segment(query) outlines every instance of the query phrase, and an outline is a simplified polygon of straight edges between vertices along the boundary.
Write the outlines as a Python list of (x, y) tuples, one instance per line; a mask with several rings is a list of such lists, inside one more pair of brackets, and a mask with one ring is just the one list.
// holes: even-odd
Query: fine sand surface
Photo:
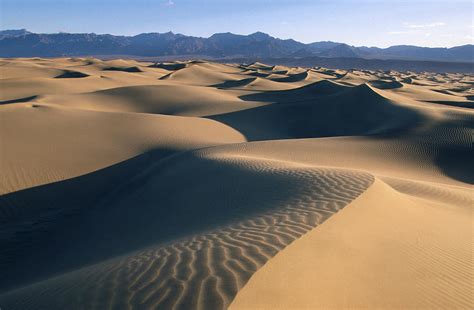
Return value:
[(474, 79), (473, 75), (283, 67), (260, 64), (221, 64), (199, 61), (164, 63), (73, 58), (39, 59), (0, 59), (0, 309), (252, 309), (474, 309), (474, 230), (472, 185), (474, 181), (472, 141), (474, 125)]

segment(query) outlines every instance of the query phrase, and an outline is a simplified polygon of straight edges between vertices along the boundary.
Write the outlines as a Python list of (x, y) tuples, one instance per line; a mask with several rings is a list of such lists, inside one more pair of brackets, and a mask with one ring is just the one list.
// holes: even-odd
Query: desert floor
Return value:
[(166, 63), (149, 63), (126, 60), (105, 61), (79, 58), (37, 59), (0, 59), (0, 308), (5, 309), (292, 309), (474, 309), (473, 167), (474, 75), (293, 68), (260, 64), (242, 65), (195, 61)]

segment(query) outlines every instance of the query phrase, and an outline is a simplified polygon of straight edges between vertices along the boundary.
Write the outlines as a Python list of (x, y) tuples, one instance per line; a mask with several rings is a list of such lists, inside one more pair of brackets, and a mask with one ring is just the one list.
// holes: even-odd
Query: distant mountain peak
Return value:
[(241, 37), (242, 35), (235, 34), (230, 32), (223, 32), (221, 33), (216, 33), (210, 36), (209, 39), (223, 37)]
[(27, 30), (23, 28), (21, 29), (14, 29), (0, 30), (0, 39), (1, 37), (14, 36), (20, 36), (30, 34), (32, 33), (28, 31)]
[(343, 43), (339, 43), (341, 44), (338, 44), (333, 47), (329, 48), (321, 53), (320, 52), (320, 56), (329, 57), (360, 57), (358, 56), (356, 48), (353, 47)]
[(274, 38), (268, 34), (264, 33), (260, 31), (258, 31), (256, 32), (251, 34), (248, 36), (253, 38), (260, 39), (267, 39)]

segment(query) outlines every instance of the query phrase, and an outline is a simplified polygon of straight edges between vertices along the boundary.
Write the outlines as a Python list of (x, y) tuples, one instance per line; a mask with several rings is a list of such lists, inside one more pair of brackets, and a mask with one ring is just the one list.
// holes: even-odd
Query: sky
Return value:
[(195, 36), (206, 37), (219, 32), (230, 32), (240, 34), (248, 34), (261, 31), (282, 39), (290, 38), (306, 43), (321, 41), (336, 41), (358, 46), (370, 46), (385, 47), (404, 44), (433, 47), (449, 47), (474, 43), (474, 7), (473, 0), (298, 0), (46, 0), (0, 0), (0, 29), (16, 29), (25, 28), (30, 31), (40, 33), (72, 32), (105, 33), (120, 35), (133, 35), (146, 32), (172, 32)]

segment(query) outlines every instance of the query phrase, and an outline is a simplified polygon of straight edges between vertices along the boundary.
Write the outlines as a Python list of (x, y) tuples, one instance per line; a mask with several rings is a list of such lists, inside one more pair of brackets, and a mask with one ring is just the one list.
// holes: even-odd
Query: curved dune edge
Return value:
[[(218, 122), (202, 118), (145, 114), (78, 110), (57, 105), (23, 103), (6, 106), (0, 111), (1, 153), (0, 195), (36, 186), (64, 180), (86, 174), (118, 163), (152, 150), (162, 150), (163, 156), (186, 150), (222, 144), (245, 142), (243, 135), (232, 128)], [(220, 135), (214, 135), (217, 130)], [(0, 203), (2, 209), (5, 205)]]
[[(149, 180), (145, 182), (140, 181), (141, 189), (135, 194), (123, 195), (119, 198), (122, 203), (113, 206), (121, 213), (137, 205), (128, 201), (136, 202), (138, 197), (153, 197), (155, 201), (160, 201), (159, 194), (153, 189), (162, 188), (162, 192), (170, 192), (162, 183), (165, 179), (170, 188), (176, 188), (176, 181), (182, 182), (181, 172), (188, 173), (192, 168), (197, 174), (188, 176), (189, 188), (184, 196), (164, 198), (163, 205), (171, 205), (179, 213), (190, 206), (199, 205), (202, 213), (207, 206), (214, 204), (220, 209), (240, 209), (231, 220), (222, 221), (222, 211), (214, 210), (216, 220), (221, 218), (221, 223), (212, 230), (188, 234), (184, 237), (157, 244), (68, 272), (53, 276), (32, 284), (0, 294), (0, 304), (12, 309), (44, 308), (49, 309), (67, 309), (72, 300), (79, 309), (226, 309), (238, 292), (255, 272), (280, 251), (347, 205), (368, 188), (374, 180), (372, 175), (364, 172), (339, 169), (329, 169), (286, 162), (267, 161), (234, 157), (221, 157), (213, 158), (203, 155), (193, 160), (187, 157), (173, 165), (167, 165), (168, 171), (159, 168), (151, 173)], [(196, 187), (196, 182), (202, 182), (199, 176), (203, 171), (215, 172), (205, 182), (211, 188), (219, 188), (230, 195), (203, 196), (204, 189)], [(94, 234), (93, 218), (105, 218), (126, 230), (126, 225), (111, 214), (100, 212), (88, 215), (88, 234)], [(139, 210), (154, 219), (155, 226), (165, 225), (162, 220), (142, 203)], [(68, 253), (63, 253), (61, 259), (72, 259)], [(94, 251), (90, 248), (81, 247), (83, 251)], [(153, 202), (150, 206), (155, 210), (157, 205)], [(132, 242), (140, 242), (135, 235)], [(137, 219), (130, 218), (131, 222), (138, 223)], [(151, 234), (160, 234), (156, 228)], [(120, 242), (128, 242), (124, 236)], [(233, 187), (241, 190), (232, 192)], [(175, 224), (184, 228), (182, 223)], [(213, 167), (219, 167), (219, 173)], [(83, 242), (75, 238), (76, 243)], [(134, 231), (127, 231), (132, 236)], [(142, 223), (141, 228), (147, 229)], [(103, 238), (96, 234), (97, 239)]]
[(239, 292), (229, 309), (436, 309), (472, 309), (474, 305), (472, 284), (474, 279), (472, 219), (472, 209), (439, 204), (401, 194), (377, 178), (370, 188), (350, 204), (323, 224), (309, 232), (280, 252), (252, 276), (248, 283)]

